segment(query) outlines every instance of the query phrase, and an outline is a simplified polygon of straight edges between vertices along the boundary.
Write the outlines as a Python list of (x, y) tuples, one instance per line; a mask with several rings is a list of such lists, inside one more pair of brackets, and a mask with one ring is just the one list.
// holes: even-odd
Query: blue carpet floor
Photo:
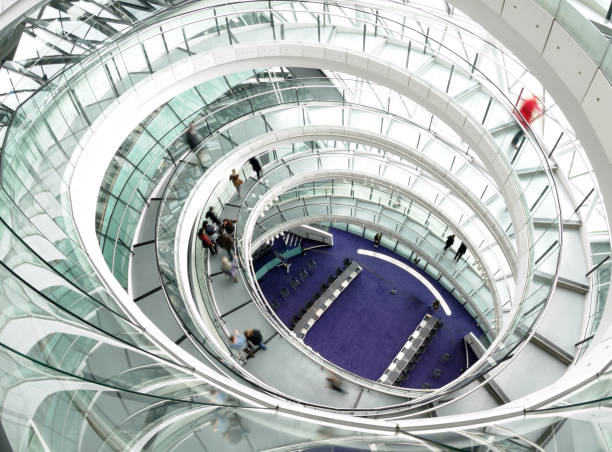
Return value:
[[(292, 266), (289, 276), (282, 267), (272, 270), (260, 280), (260, 286), (268, 301), (276, 300), (281, 304), (276, 313), (289, 328), (293, 316), (310, 300), (323, 282), (341, 265), (344, 258), (349, 257), (357, 260), (364, 269), (316, 323), (305, 338), (305, 342), (325, 358), (348, 371), (369, 379), (377, 380), (393, 359), (429, 309), (433, 297), (423, 284), (399, 267), (376, 258), (357, 254), (359, 248), (374, 250), (393, 257), (410, 265), (408, 261), (382, 247), (374, 249), (369, 240), (341, 230), (330, 229), (334, 236), (334, 246), (310, 251), (304, 256), (297, 256), (291, 259)], [(475, 321), (455, 298), (436, 281), (412, 265), (440, 291), (452, 312), (452, 316), (446, 316), (441, 309), (433, 313), (445, 323), (434, 338), (418, 364), (401, 386), (420, 388), (425, 381), (433, 388), (442, 386), (456, 378), (466, 366), (466, 354), (462, 338), (471, 331), (478, 337), (483, 334)], [(289, 281), (294, 276), (299, 279), (298, 273), (301, 268), (307, 268), (307, 261), (312, 258), (318, 265), (296, 289), (290, 289)], [(279, 293), (284, 286), (292, 292), (287, 300), (282, 300)], [(431, 374), (436, 367), (442, 370), (442, 377), (438, 380), (431, 379)], [(445, 353), (452, 355), (449, 362), (442, 364), (439, 359)], [(474, 363), (475, 357), (469, 352), (469, 363)], [(283, 246), (277, 243), (275, 249), (282, 251)], [(395, 287), (397, 292), (394, 296), (390, 290)]]

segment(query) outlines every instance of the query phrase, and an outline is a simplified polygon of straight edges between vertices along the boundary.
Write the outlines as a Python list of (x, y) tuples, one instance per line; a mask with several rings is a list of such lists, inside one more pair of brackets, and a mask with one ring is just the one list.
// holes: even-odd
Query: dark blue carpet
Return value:
[[(260, 281), (260, 285), (268, 300), (277, 300), (280, 304), (276, 314), (289, 327), (292, 318), (311, 299), (320, 286), (335, 269), (340, 266), (345, 257), (355, 258), (365, 270), (356, 278), (316, 323), (305, 338), (306, 343), (328, 360), (362, 377), (377, 380), (384, 371), (427, 312), (433, 298), (428, 290), (417, 279), (398, 267), (376, 258), (356, 254), (359, 248), (370, 249), (391, 256), (410, 265), (408, 261), (382, 247), (374, 249), (370, 241), (347, 232), (331, 228), (334, 238), (334, 246), (308, 252), (306, 256), (297, 256), (291, 259), (292, 267), (288, 276), (282, 268), (273, 269)], [(441, 309), (433, 313), (445, 323), (432, 341), (414, 370), (401, 386), (421, 388), (422, 383), (428, 382), (432, 388), (439, 387), (455, 379), (466, 365), (465, 349), (462, 338), (471, 331), (478, 337), (483, 334), (475, 321), (454, 297), (432, 278), (416, 267), (412, 266), (431, 281), (441, 293), (452, 311), (452, 316), (446, 316)], [(307, 268), (307, 262), (311, 257), (317, 262), (317, 266), (310, 276), (295, 289), (290, 289), (289, 282), (292, 276), (299, 278), (298, 273), (301, 268)], [(282, 287), (288, 288), (292, 294), (284, 302), (279, 294)], [(444, 372), (439, 380), (432, 380), (431, 375), (436, 367)], [(442, 365), (440, 358), (445, 352), (451, 354), (450, 361)], [(389, 292), (394, 286), (398, 292), (394, 295)], [(475, 357), (470, 355), (470, 363), (475, 362)]]

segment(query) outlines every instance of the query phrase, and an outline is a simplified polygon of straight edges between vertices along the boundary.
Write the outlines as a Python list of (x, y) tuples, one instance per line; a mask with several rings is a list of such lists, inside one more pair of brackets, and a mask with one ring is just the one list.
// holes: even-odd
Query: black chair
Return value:
[(415, 368), (416, 364), (415, 362), (410, 362), (407, 368), (410, 372), (411, 371)]
[(314, 295), (315, 300), (321, 297), (322, 294), (321, 291), (317, 291)]
[(280, 303), (276, 300), (274, 300), (271, 302), (271, 306), (274, 311), (275, 311), (280, 307)]
[(340, 276), (341, 275), (343, 271), (342, 269), (338, 267), (336, 270), (335, 274), (336, 278)]
[(449, 353), (444, 353), (441, 358), (440, 361), (442, 363), (446, 363), (450, 360), (451, 356)]
[(301, 317), (297, 315), (294, 315), (292, 319), (292, 328), (294, 328), (301, 319)]
[(280, 296), (285, 300), (289, 297), (290, 293), (290, 291), (286, 288), (282, 288), (280, 292)]
[(343, 263), (345, 267), (345, 268), (349, 266), (352, 261), (353, 260), (349, 258), (345, 258), (343, 261)]
[(290, 282), (291, 287), (295, 289), (296, 288), (299, 286), (299, 280), (297, 278), (293, 277), (292, 278)]
[(307, 277), (308, 279), (309, 273), (305, 270), (307, 269), (302, 268), (299, 273), (300, 278), (303, 282)]
[(328, 284), (324, 283), (325, 284), (322, 284), (320, 288), (321, 292), (323, 292), (329, 288)]
[(310, 309), (314, 304), (315, 302), (316, 301), (312, 300), (308, 302), (306, 306), (306, 309)]
[(335, 279), (331, 274), (328, 278), (327, 284), (328, 283), (330, 286), (335, 280)]
[(441, 369), (436, 368), (432, 373), (432, 378), (437, 380), (438, 379), (442, 376), (442, 372), (443, 373)]
[(317, 266), (316, 262), (312, 259), (309, 259), (308, 264), (309, 269), (313, 269)]

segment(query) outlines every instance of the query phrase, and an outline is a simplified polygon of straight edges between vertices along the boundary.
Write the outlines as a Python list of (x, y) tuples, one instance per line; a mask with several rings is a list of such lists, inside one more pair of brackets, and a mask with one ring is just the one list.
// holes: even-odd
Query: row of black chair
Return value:
[[(303, 281), (311, 275), (306, 268), (302, 268), (299, 272), (300, 279)], [(286, 300), (290, 294), (290, 290), (287, 288), (281, 288), (280, 295), (283, 300)], [(292, 277), (289, 284), (294, 290), (299, 286), (300, 282), (296, 277)], [(317, 262), (310, 258), (307, 264), (311, 272), (317, 265)]]
[(314, 296), (315, 300), (321, 297), (321, 296), (329, 287), (343, 272), (351, 263), (353, 261), (349, 258), (345, 258), (343, 262), (343, 268), (337, 267), (334, 274), (329, 274), (327, 281), (320, 286), (320, 290), (316, 292)]
[[(419, 347), (414, 355), (393, 384), (396, 385), (400, 385), (410, 374), (414, 369), (419, 361), (420, 361), (421, 357), (431, 342), (433, 338), (438, 331), (443, 325), (442, 321), (437, 321), (430, 333)], [(449, 357), (450, 360), (450, 354)]]
[(299, 322), (309, 309), (313, 306), (315, 301), (311, 300), (311, 301), (307, 302), (300, 310), (298, 314), (294, 315), (292, 319), (292, 324), (291, 329), (293, 330)]
[[(443, 373), (442, 369), (436, 368), (432, 371), (431, 377), (432, 379), (436, 380), (440, 379), (443, 374)], [(444, 364), (448, 363), (452, 355), (446, 352), (445, 352), (440, 359), (440, 362)], [(432, 386), (427, 382), (424, 382), (421, 386), (422, 389), (428, 389)]]
[[(337, 268), (334, 275), (329, 275), (327, 281), (321, 285), (320, 290), (316, 292), (313, 299), (305, 304), (301, 309), (299, 313), (293, 316), (291, 329), (294, 329), (304, 315), (314, 304), (329, 287), (342, 273), (352, 261), (347, 257), (343, 262), (343, 269)], [(306, 279), (310, 275), (306, 269), (302, 269), (299, 274), (302, 280)], [(299, 284), (297, 278), (293, 277), (290, 283), (294, 290)], [(317, 265), (311, 258), (308, 264), (311, 270)]]

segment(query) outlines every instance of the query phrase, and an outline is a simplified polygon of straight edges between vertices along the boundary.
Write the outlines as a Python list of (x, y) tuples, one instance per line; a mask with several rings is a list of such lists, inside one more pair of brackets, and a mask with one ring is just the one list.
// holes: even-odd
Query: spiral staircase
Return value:
[[(607, 117), (612, 108), (612, 53), (603, 19), (581, 2), (532, 0), (423, 2), (379, 1), (121, 1), (21, 1), (1, 4), (2, 59), (0, 241), (3, 305), (0, 329), (2, 450), (46, 451), (135, 450), (175, 451), (416, 450), (475, 450), (602, 451), (612, 449), (610, 418), (611, 311), (609, 295), (612, 135)], [(370, 240), (382, 230), (382, 246), (413, 264), (455, 296), (484, 333), (474, 341), (478, 359), (456, 379), (437, 388), (405, 388), (365, 379), (324, 358), (287, 328), (259, 286), (253, 258), (259, 248), (284, 236), (296, 240), (303, 225), (340, 229)], [(238, 284), (225, 279), (217, 256), (202, 248), (195, 235), (210, 207), (222, 218), (236, 218), (235, 251), (239, 262)], [(269, 348), (250, 360), (229, 347), (228, 335), (247, 326), (260, 329)], [(530, 95), (538, 96), (544, 111), (529, 127), (520, 119), (519, 102)], [(465, 259), (455, 262), (441, 251), (450, 232), (469, 246)], [(323, 388), (330, 371), (345, 382), (342, 396)], [(238, 195), (227, 176), (234, 168), (245, 182)], [(247, 161), (254, 156), (263, 164), (263, 176), (258, 178)], [(191, 148), (185, 139), (192, 124), (200, 144)], [(510, 142), (520, 129), (524, 135), (515, 148)]]

